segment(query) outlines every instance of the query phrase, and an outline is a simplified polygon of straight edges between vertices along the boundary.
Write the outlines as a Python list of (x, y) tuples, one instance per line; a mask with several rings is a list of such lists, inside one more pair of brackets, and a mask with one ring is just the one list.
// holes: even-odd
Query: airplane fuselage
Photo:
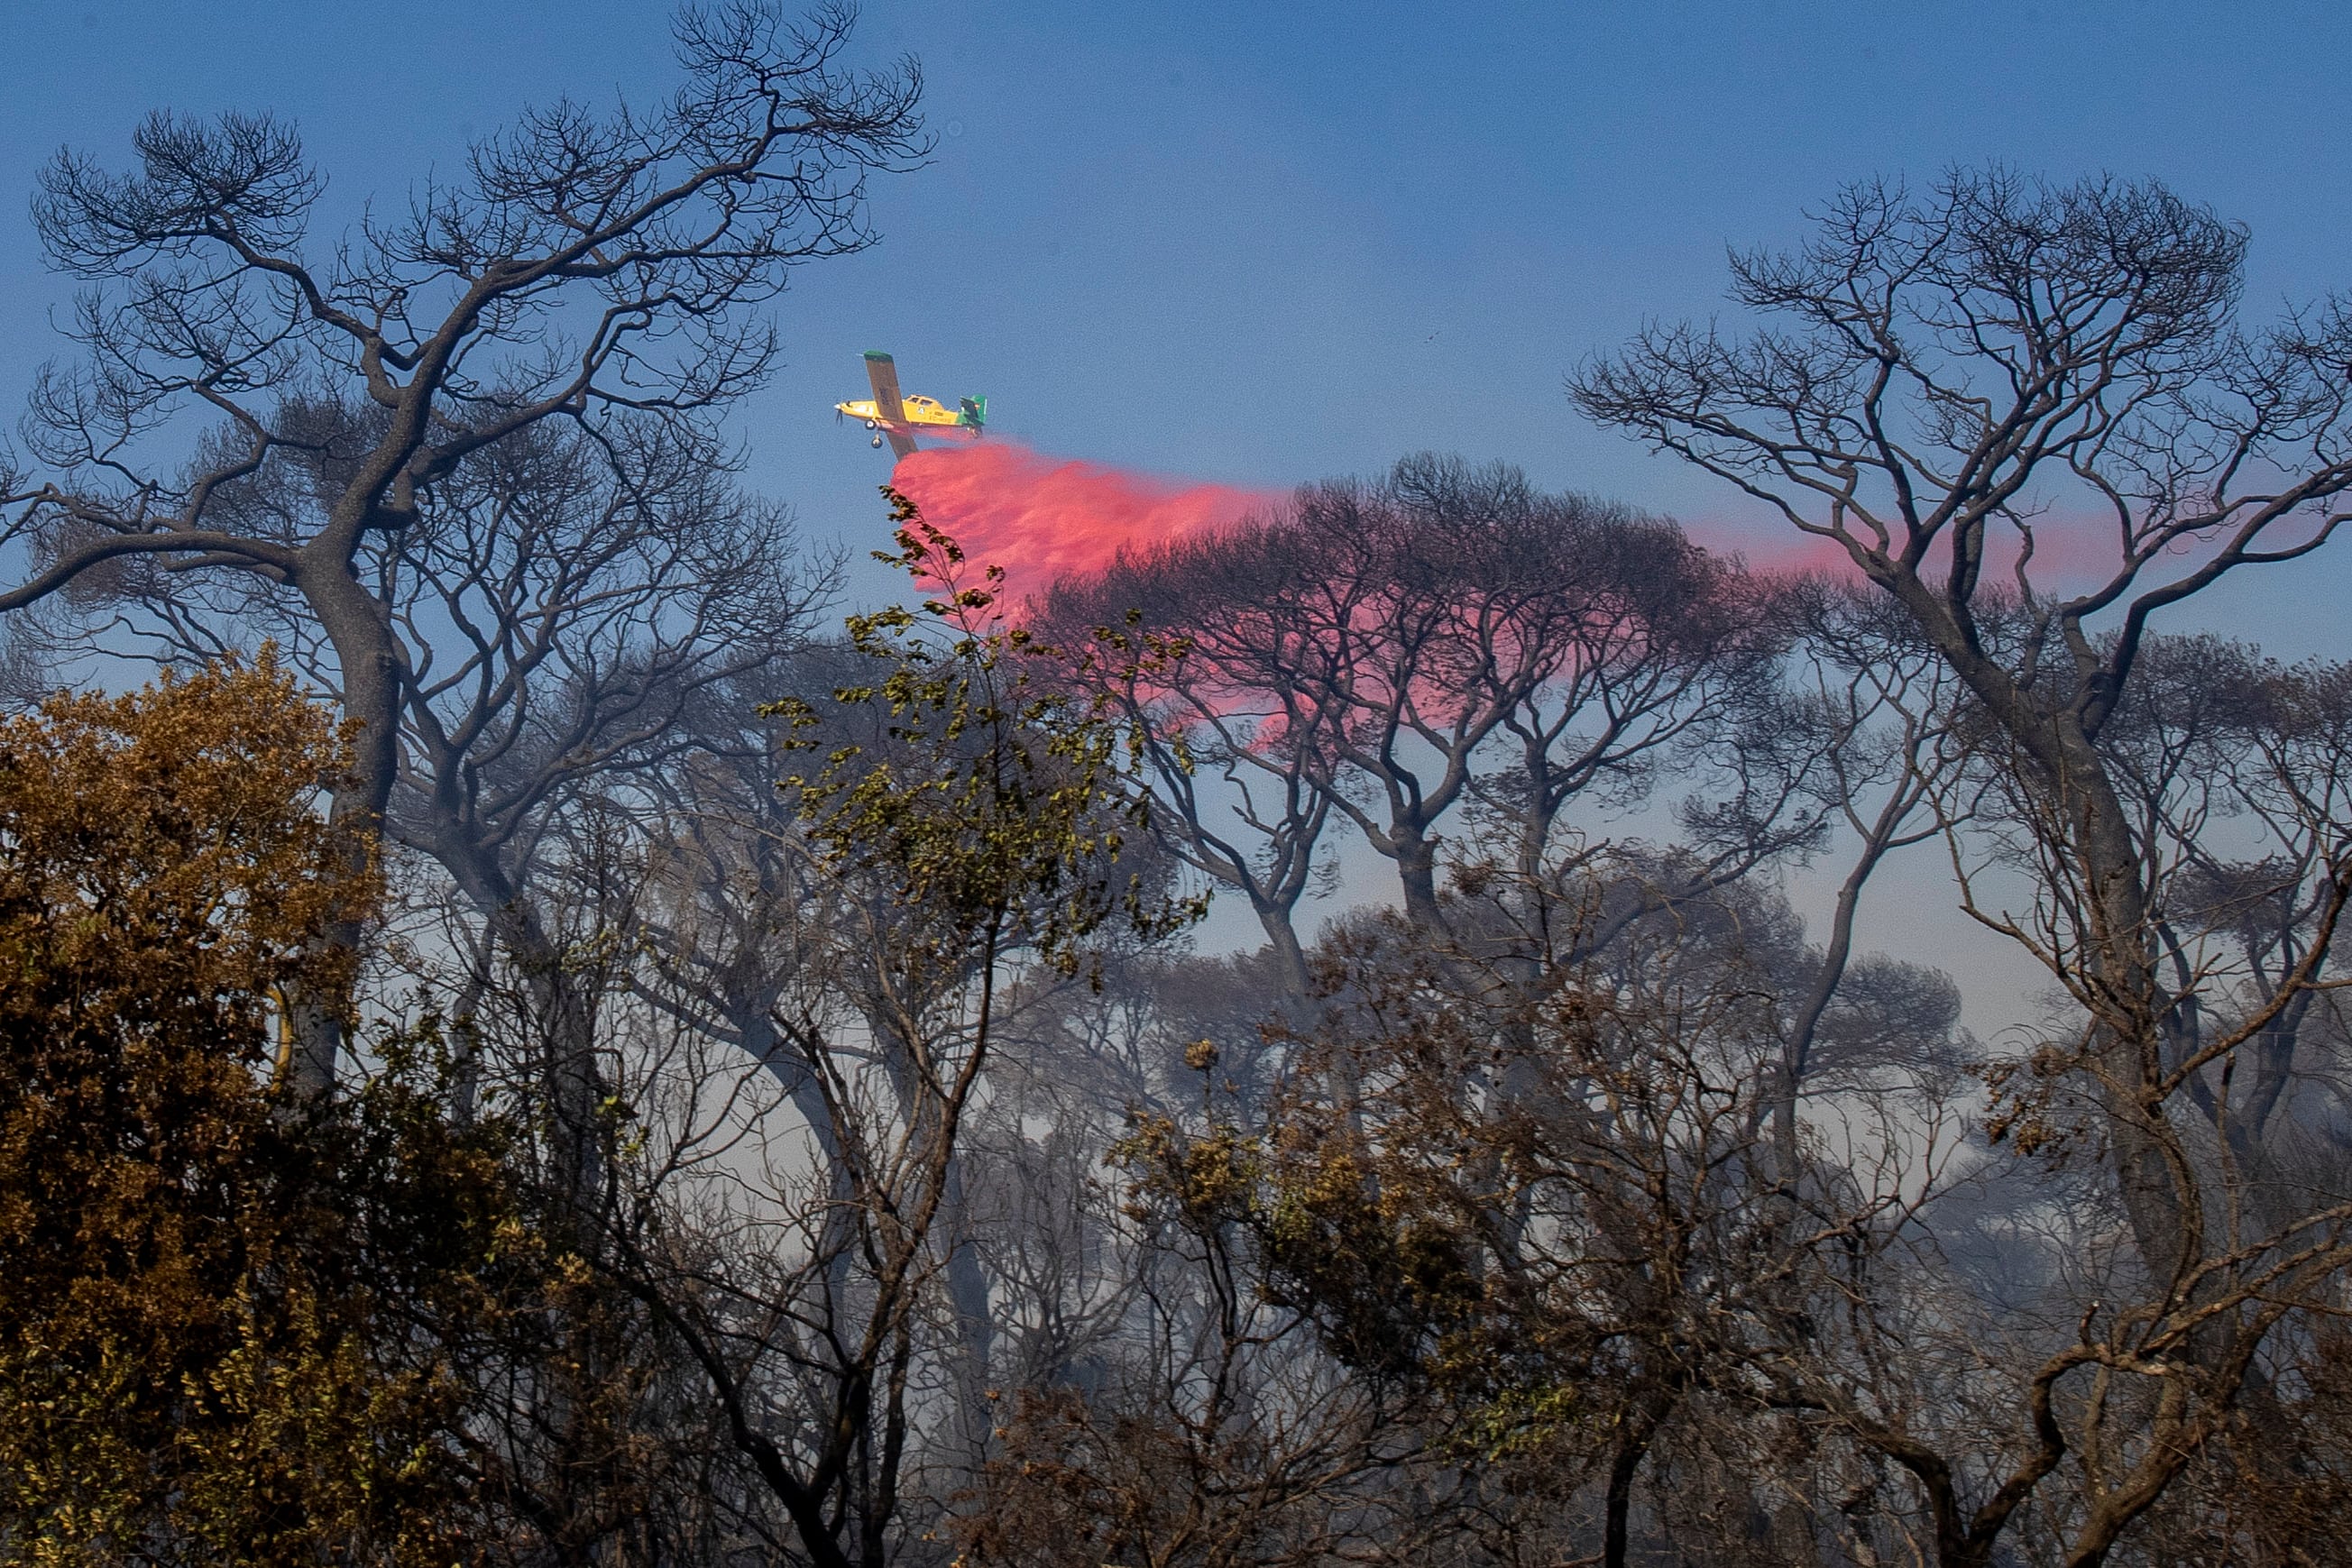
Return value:
[(879, 430), (896, 429), (921, 434), (977, 436), (979, 430), (961, 412), (946, 406), (930, 398), (919, 394), (901, 399), (902, 417), (895, 421), (884, 416), (877, 400), (859, 400), (836, 403), (836, 412)]
[(985, 398), (964, 398), (953, 411), (930, 397), (901, 394), (893, 359), (888, 353), (868, 350), (864, 357), (874, 398), (836, 403), (836, 413), (861, 420), (875, 434), (872, 444), (877, 447), (887, 443), (900, 460), (918, 451), (917, 434), (978, 438), (985, 421)]

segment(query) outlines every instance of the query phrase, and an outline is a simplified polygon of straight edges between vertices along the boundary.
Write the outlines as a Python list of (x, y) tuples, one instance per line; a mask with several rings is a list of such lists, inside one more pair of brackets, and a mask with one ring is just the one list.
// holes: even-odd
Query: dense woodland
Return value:
[[(2352, 671), (2186, 630), (2210, 584), (2326, 549), (2352, 476), (2352, 315), (2333, 299), (2263, 322), (2240, 312), (2244, 231), (2158, 185), (1979, 169), (1830, 193), (1797, 249), (1737, 254), (1713, 325), (1661, 326), (1570, 370), (1563, 406), (1713, 474), (1814, 543), (1814, 573), (1756, 571), (1639, 508), (1424, 454), (1025, 600), (901, 497), (886, 497), (908, 607), (842, 616), (841, 570), (741, 481), (723, 420), (773, 361), (787, 273), (867, 246), (866, 184), (924, 160), (917, 68), (854, 68), (850, 17), (737, 5), (681, 14), (675, 96), (625, 110), (534, 110), (346, 235), (310, 232), (323, 185), (285, 123), (150, 118), (127, 171), (67, 152), (39, 174), (34, 222), (79, 300), (0, 474), (8, 714), (0, 719), (0, 1561), (20, 1563), (1486, 1565), (2324, 1564), (2352, 1499), (2352, 1030), (2335, 990), (2352, 852)], [(1972, 1038), (1937, 953), (1878, 952), (1863, 912), (1896, 879), (2012, 943), (2043, 977), (2001, 1040)], [(1827, 919), (1801, 920), (1784, 891), (1798, 872), (1836, 889)]]

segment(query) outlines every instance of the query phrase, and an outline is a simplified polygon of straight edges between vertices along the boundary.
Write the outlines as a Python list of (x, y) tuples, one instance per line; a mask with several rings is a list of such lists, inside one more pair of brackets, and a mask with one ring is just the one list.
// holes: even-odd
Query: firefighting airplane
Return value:
[(876, 432), (871, 444), (879, 448), (887, 440), (898, 457), (908, 457), (917, 450), (916, 434), (979, 439), (985, 424), (986, 398), (961, 397), (959, 409), (950, 410), (927, 395), (901, 396), (893, 359), (888, 353), (867, 351), (864, 356), (874, 398), (836, 403), (836, 414), (861, 420), (868, 430)]

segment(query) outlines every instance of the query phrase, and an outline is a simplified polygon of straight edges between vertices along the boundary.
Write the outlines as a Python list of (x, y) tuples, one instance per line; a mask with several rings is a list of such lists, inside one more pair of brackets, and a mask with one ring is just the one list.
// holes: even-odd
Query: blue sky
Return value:
[[(805, 270), (780, 308), (788, 362), (738, 419), (757, 485), (796, 506), (812, 535), (874, 539), (884, 458), (826, 411), (861, 390), (860, 350), (895, 350), (909, 391), (989, 394), (997, 425), (1049, 452), (1255, 486), (1377, 469), (1417, 447), (1517, 461), (1546, 485), (1589, 489), (1717, 524), (1738, 508), (1711, 484), (1576, 421), (1559, 391), (1564, 371), (1649, 317), (1706, 314), (1717, 296), (1725, 246), (1795, 237), (1803, 209), (1845, 179), (1997, 158), (2047, 174), (2156, 174), (2253, 231), (2248, 303), (2255, 314), (2352, 282), (2343, 82), (2352, 57), (2352, 7), (2303, 4), (1748, 4), (998, 5), (981, 0), (875, 0), (861, 32), (870, 57), (920, 56), (940, 149), (931, 167), (877, 187), (878, 249)], [(16, 403), (68, 288), (43, 272), (24, 214), (35, 168), (63, 141), (121, 161), (131, 128), (150, 107), (271, 109), (299, 120), (344, 214), (371, 193), (391, 199), (526, 100), (656, 94), (668, 79), (665, 8), (656, 4), (415, 1), (399, 6), (221, 0), (0, 1), (0, 42), (12, 64), (0, 120), (0, 403)], [(2198, 607), (2196, 620), (2294, 655), (2345, 655), (2340, 607), (2352, 566), (2352, 546), (2327, 561), (2238, 582)], [(1951, 927), (1948, 892), (1925, 864), (1883, 904), (1882, 940), (1936, 939), (1963, 970), (2019, 976), (1981, 937)]]
[[(2352, 283), (2341, 87), (2352, 53), (2352, 8), (2313, 5), (1851, 4), (1096, 5), (875, 1), (860, 31), (870, 57), (920, 56), (940, 149), (931, 167), (877, 187), (878, 249), (805, 270), (781, 307), (788, 363), (739, 419), (757, 484), (797, 506), (813, 533), (866, 533), (882, 460), (825, 411), (861, 388), (860, 350), (894, 350), (910, 391), (988, 393), (998, 426), (1052, 452), (1257, 486), (1374, 469), (1422, 446), (1517, 461), (1546, 484), (1601, 491), (1705, 521), (1737, 510), (1713, 485), (1576, 421), (1559, 389), (1565, 370), (1650, 316), (1706, 313), (1717, 295), (1725, 244), (1793, 237), (1803, 208), (1846, 178), (1997, 157), (2047, 173), (2153, 173), (2253, 228), (2251, 306)], [(528, 99), (656, 93), (669, 78), (664, 6), (653, 4), (319, 4), (0, 0), (0, 36), (16, 63), (0, 116), (0, 396), (13, 405), (33, 365), (54, 350), (46, 318), (68, 289), (42, 270), (22, 205), (37, 165), (65, 141), (118, 160), (146, 109), (268, 108), (298, 120), (346, 212), (369, 194), (390, 198)], [(2233, 592), (2211, 615), (2229, 625), (2312, 591), (2331, 570)], [(2326, 652), (2294, 616), (2290, 653)]]

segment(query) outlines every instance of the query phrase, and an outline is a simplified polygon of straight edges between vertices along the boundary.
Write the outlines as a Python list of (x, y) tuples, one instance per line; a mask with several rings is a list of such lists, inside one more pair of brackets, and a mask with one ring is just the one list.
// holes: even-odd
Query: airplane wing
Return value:
[(875, 399), (877, 410), (884, 423), (884, 434), (897, 456), (902, 458), (911, 455), (917, 449), (913, 439), (904, 433), (904, 409), (893, 358), (887, 353), (868, 351), (864, 355)]

